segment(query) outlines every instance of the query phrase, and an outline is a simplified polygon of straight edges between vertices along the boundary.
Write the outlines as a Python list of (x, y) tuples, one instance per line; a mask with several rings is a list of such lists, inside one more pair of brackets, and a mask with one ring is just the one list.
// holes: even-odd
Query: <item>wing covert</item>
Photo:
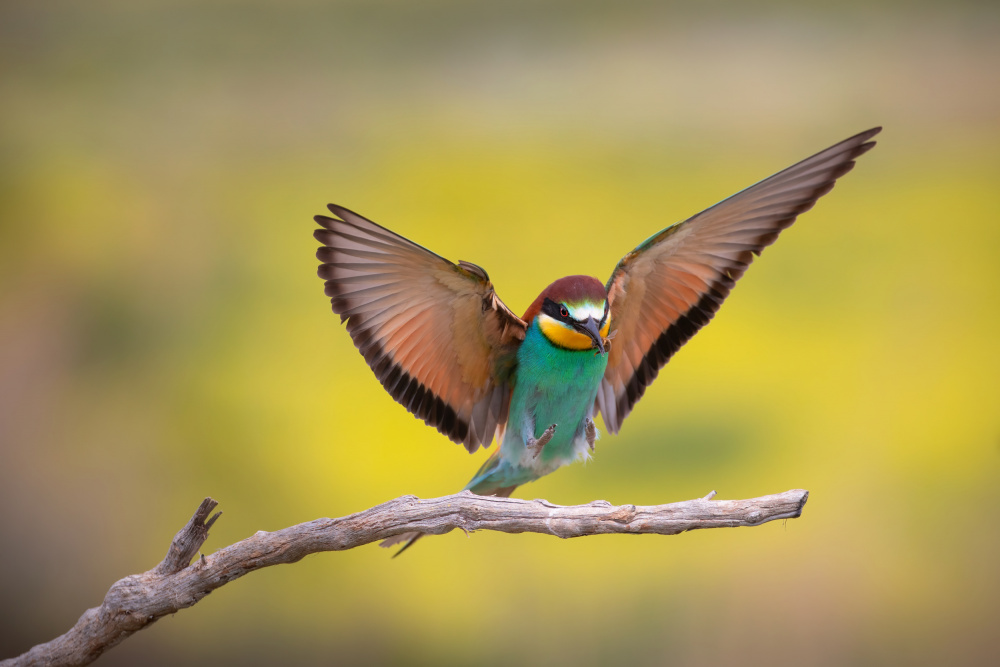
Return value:
[(453, 263), (351, 211), (331, 204), (328, 208), (337, 217), (315, 216), (315, 221), (324, 228), (314, 231), (314, 237), (324, 245), (318, 249), (319, 276), (326, 280), (326, 292), (359, 351), (389, 394), (409, 411), (473, 453), (481, 445), (489, 446), (496, 430), (506, 422), (516, 350), (528, 326), (498, 299), (485, 271), (470, 262)]
[(828, 148), (736, 194), (682, 222), (670, 226), (646, 240), (619, 262), (607, 284), (613, 326), (617, 331), (595, 406), (604, 416), (606, 427), (613, 433), (620, 431), (621, 423), (669, 358), (710, 320), (754, 258), (823, 195), (832, 189), (837, 179), (853, 169), (855, 159), (876, 145), (871, 140), (882, 128), (873, 128)]

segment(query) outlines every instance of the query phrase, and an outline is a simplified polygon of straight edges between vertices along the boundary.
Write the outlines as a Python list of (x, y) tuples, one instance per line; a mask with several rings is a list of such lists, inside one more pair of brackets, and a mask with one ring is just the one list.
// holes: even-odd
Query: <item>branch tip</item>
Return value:
[(796, 512), (793, 518), (797, 518), (801, 516), (803, 510), (805, 505), (808, 500), (809, 496), (809, 490), (802, 490), (802, 495)]
[(204, 521), (215, 507), (217, 507), (219, 502), (210, 497), (206, 497), (201, 503), (194, 515), (193, 520), (199, 523), (203, 523)]
[(211, 528), (218, 518), (222, 515), (223, 511), (220, 511), (215, 513), (212, 517), (205, 522), (204, 527), (206, 531)]

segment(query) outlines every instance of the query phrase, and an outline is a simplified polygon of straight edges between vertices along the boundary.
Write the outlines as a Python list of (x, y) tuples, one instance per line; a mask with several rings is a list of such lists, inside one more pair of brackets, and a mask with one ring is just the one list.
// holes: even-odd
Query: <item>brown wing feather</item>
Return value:
[(712, 317), (753, 259), (802, 213), (833, 188), (835, 181), (853, 168), (855, 159), (876, 145), (869, 140), (882, 129), (876, 127), (837, 144), (762, 181), (708, 209), (651, 237), (620, 261), (608, 283), (612, 327), (617, 330), (609, 355), (609, 364), (595, 404), (602, 415), (610, 432), (618, 432), (624, 419), (669, 358)]
[(505, 423), (511, 390), (511, 374), (518, 344), (524, 337), (527, 325), (499, 300), (484, 270), (464, 261), (457, 265), (343, 207), (328, 206), (336, 217), (316, 216), (314, 220), (324, 228), (315, 231), (315, 238), (325, 245), (318, 249), (319, 275), (326, 280), (326, 292), (360, 352), (386, 390), (409, 411), (472, 452), (482, 445), (489, 445), (497, 429)]

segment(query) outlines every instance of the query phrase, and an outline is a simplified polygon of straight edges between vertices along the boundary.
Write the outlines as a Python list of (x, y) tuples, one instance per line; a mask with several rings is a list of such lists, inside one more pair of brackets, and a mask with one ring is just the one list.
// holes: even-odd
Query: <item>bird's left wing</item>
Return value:
[(505, 425), (511, 390), (510, 378), (518, 345), (525, 335), (527, 324), (508, 309), (496, 295), (485, 271), (467, 261), (455, 264), (343, 207), (328, 205), (335, 217), (315, 216), (316, 222), (323, 227), (313, 234), (324, 245), (318, 249), (319, 277), (326, 279), (326, 292), (359, 351), (389, 394), (419, 418), (471, 452), (490, 443), (498, 426)]
[(874, 128), (841, 142), (746, 189), (683, 222), (671, 226), (649, 238), (620, 261), (607, 284), (613, 337), (607, 369), (598, 393), (596, 407), (603, 415), (606, 426), (613, 434), (619, 431), (621, 423), (669, 358), (712, 317), (756, 255), (834, 186), (836, 180), (852, 169), (855, 159), (875, 146), (870, 140), (882, 128)]

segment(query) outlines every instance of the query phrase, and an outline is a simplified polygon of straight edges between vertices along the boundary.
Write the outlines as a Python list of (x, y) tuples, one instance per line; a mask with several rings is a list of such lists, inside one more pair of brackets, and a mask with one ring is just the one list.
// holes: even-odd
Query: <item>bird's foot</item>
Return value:
[(585, 434), (586, 440), (591, 452), (595, 452), (595, 444), (597, 437), (597, 429), (592, 419), (588, 417), (585, 422)]
[(526, 447), (533, 452), (533, 458), (537, 458), (546, 444), (550, 441), (554, 434), (557, 424), (552, 424), (544, 431), (540, 437), (536, 439), (532, 438), (526, 443)]

